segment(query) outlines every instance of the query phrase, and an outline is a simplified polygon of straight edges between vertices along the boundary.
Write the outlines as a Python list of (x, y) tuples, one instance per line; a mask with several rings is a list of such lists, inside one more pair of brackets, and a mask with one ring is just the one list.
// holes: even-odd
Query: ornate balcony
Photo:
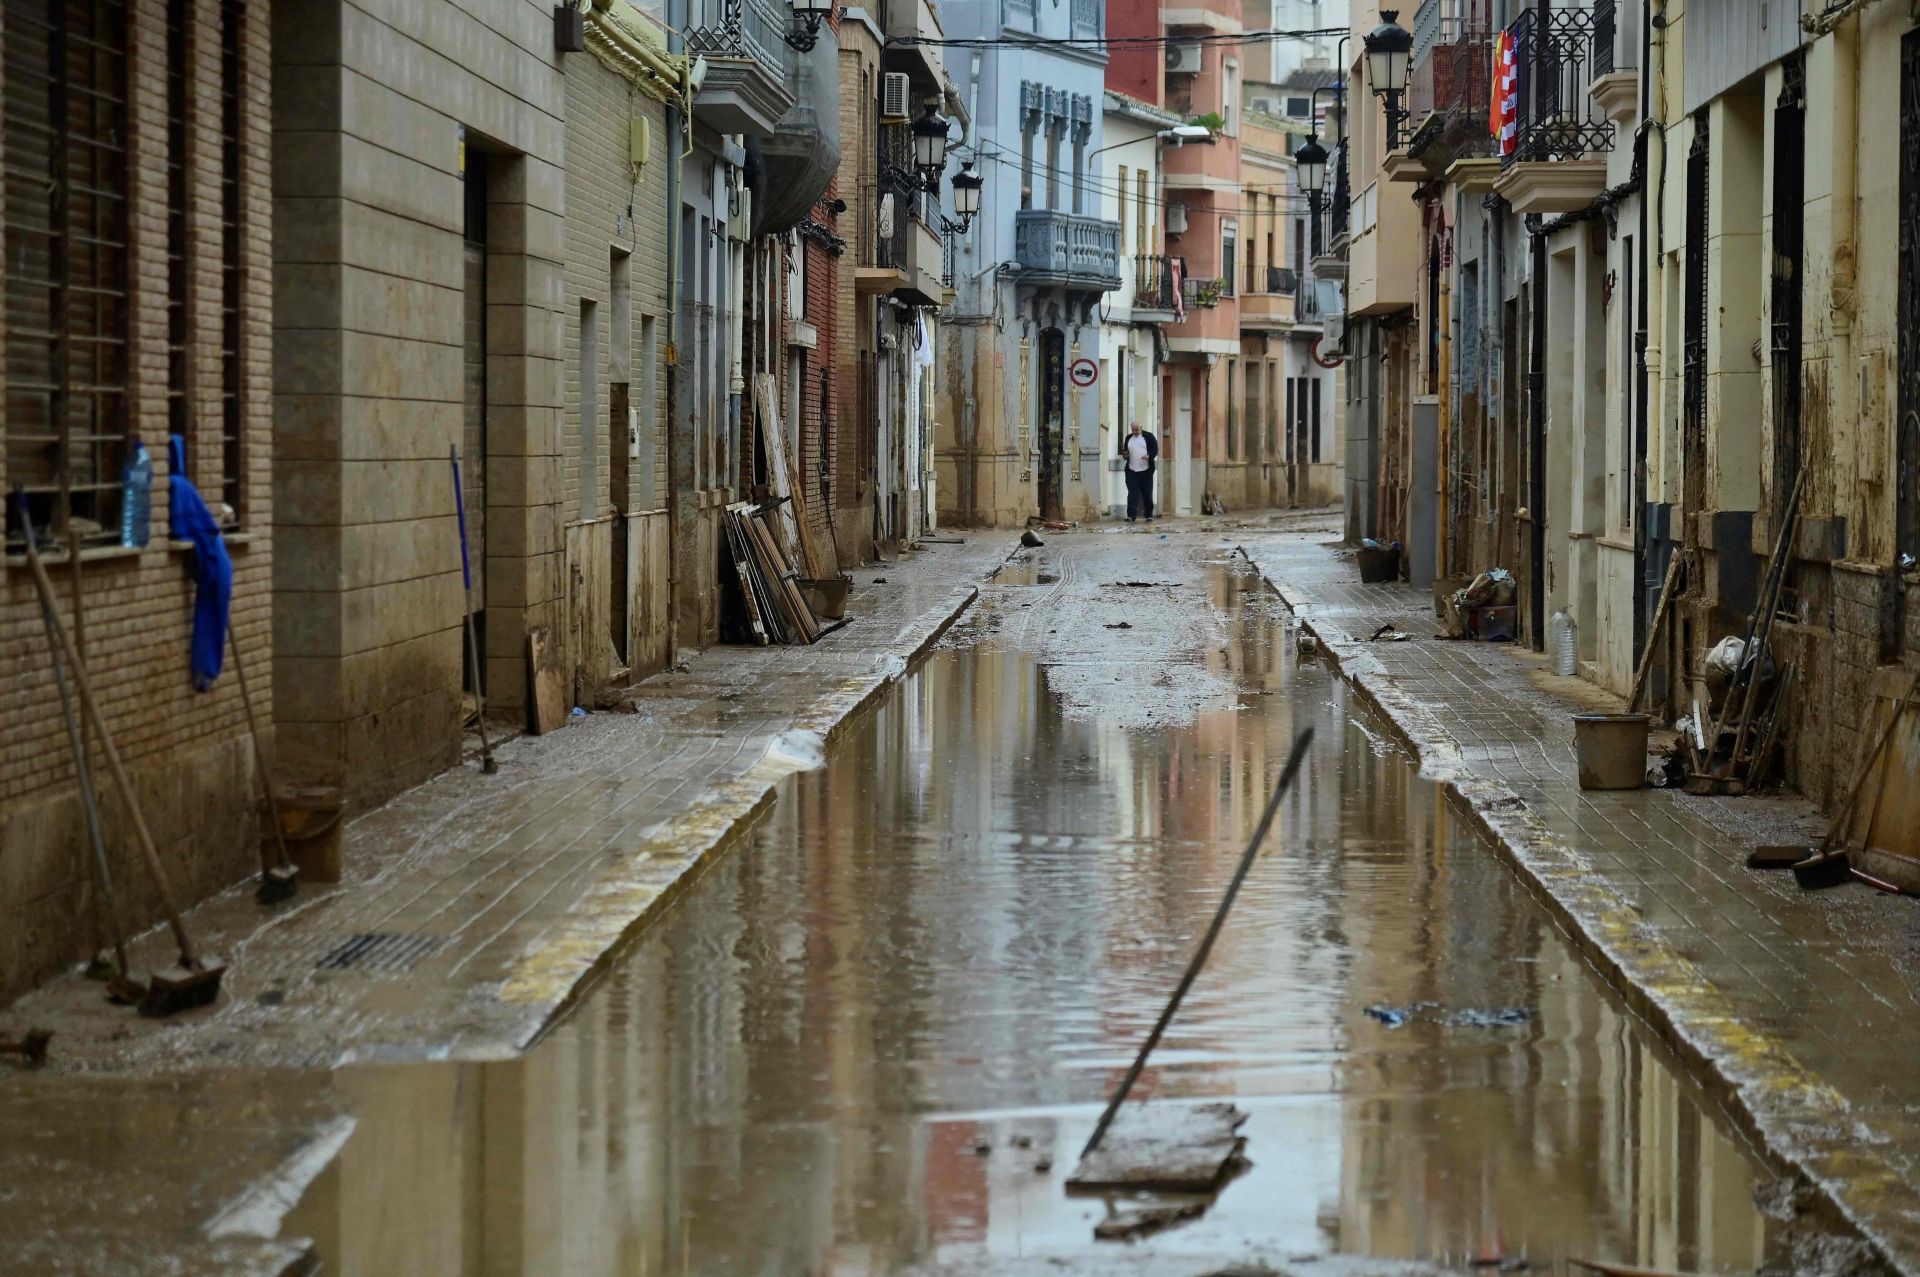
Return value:
[(684, 33), (688, 57), (705, 57), (708, 71), (694, 102), (695, 116), (721, 133), (763, 137), (771, 135), (796, 102), (794, 53), (784, 38), (790, 18), (771, 0), (692, 0), (689, 23)]
[(1022, 209), (1016, 213), (1015, 257), (1023, 282), (1062, 285), (1074, 289), (1103, 292), (1120, 287), (1120, 227), (1119, 222), (1050, 210)]
[[(1578, 160), (1612, 150), (1615, 130), (1605, 114), (1591, 100), (1587, 89), (1599, 73), (1601, 21), (1592, 10), (1554, 8), (1543, 21), (1541, 9), (1525, 9), (1514, 24), (1515, 60), (1519, 73), (1519, 104), (1516, 139), (1512, 152), (1504, 158), (1508, 166), (1533, 162)], [(1609, 38), (1604, 59), (1611, 65), (1614, 52)]]

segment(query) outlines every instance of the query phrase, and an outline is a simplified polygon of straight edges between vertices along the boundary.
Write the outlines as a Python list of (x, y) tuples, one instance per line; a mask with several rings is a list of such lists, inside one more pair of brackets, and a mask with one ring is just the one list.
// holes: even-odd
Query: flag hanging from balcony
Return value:
[(1517, 133), (1518, 105), (1519, 92), (1515, 33), (1510, 29), (1497, 34), (1493, 49), (1492, 100), (1489, 120), (1491, 133), (1497, 140), (1497, 152), (1503, 157), (1513, 154)]

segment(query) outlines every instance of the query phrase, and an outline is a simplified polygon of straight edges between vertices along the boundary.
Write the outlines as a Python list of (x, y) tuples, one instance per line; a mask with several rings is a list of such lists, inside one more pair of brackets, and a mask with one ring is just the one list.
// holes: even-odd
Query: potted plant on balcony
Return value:
[(1204, 307), (1212, 307), (1218, 304), (1224, 291), (1224, 280), (1217, 278), (1196, 280), (1195, 304)]
[(1217, 112), (1210, 112), (1194, 116), (1186, 121), (1189, 125), (1194, 125), (1206, 128), (1211, 133), (1217, 135), (1224, 131), (1226, 124), (1224, 117)]

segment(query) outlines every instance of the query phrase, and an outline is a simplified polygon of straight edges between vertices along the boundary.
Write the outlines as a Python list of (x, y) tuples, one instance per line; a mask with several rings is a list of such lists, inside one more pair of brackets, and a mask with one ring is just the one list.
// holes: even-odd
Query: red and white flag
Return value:
[(1518, 75), (1515, 37), (1511, 29), (1498, 34), (1493, 47), (1492, 96), (1490, 115), (1490, 131), (1497, 140), (1498, 154), (1504, 157), (1512, 154), (1516, 145), (1519, 99)]

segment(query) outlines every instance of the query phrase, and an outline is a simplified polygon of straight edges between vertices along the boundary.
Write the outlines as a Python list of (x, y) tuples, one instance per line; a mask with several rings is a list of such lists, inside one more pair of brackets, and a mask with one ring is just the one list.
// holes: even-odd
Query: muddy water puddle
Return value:
[[(963, 629), (836, 741), (824, 770), (794, 776), (752, 839), (723, 858), (530, 1055), (499, 1064), (354, 1069), (339, 1078), (357, 1117), (355, 1133), (287, 1219), (281, 1234), (316, 1237), (330, 1271), (353, 1273), (889, 1274), (947, 1262), (978, 1271), (1049, 1256), (1063, 1273), (1098, 1271), (1102, 1256), (1158, 1257), (1150, 1271), (1199, 1274), (1235, 1258), (1307, 1272), (1333, 1254), (1457, 1265), (1524, 1257), (1540, 1272), (1578, 1256), (1701, 1272), (1752, 1272), (1779, 1247), (1752, 1194), (1767, 1177), (1617, 1005), (1512, 877), (1330, 674), (1296, 662), (1278, 611), (1227, 564), (1187, 565), (1188, 595), (1138, 607), (1212, 607), (1227, 641), (1195, 658), (1227, 689), (1176, 724), (1143, 729), (1055, 691), (1044, 655), (991, 623)], [(1130, 1245), (1092, 1240), (1109, 1203), (1064, 1191), (1077, 1151), (1205, 927), (1296, 730), (1317, 730), (1310, 762), (1203, 975), (1136, 1092), (1168, 1104), (1227, 1097), (1247, 1112), (1247, 1167), (1199, 1219)], [(1007, 585), (1065, 572), (1045, 564), (1021, 569)], [(1151, 683), (1121, 682), (1114, 697), (1152, 697)]]

